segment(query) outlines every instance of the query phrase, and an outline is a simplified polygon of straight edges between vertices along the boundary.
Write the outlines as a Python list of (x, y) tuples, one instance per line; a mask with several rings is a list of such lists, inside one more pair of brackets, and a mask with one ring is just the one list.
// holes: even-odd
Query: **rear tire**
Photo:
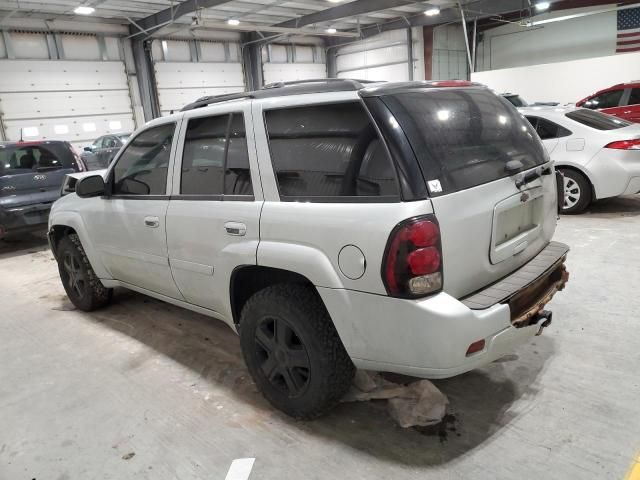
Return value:
[(592, 202), (592, 191), (590, 182), (584, 175), (574, 170), (564, 169), (560, 169), (564, 176), (564, 197), (565, 201), (561, 213), (564, 214), (578, 214), (583, 212)]
[(104, 287), (93, 270), (79, 239), (76, 234), (71, 234), (62, 238), (57, 248), (58, 267), (61, 280), (68, 297), (77, 308), (84, 311), (92, 311), (103, 307), (110, 303), (113, 293), (112, 289)]
[(243, 355), (250, 374), (266, 399), (276, 408), (295, 418), (312, 419), (321, 416), (333, 407), (350, 387), (355, 373), (355, 369), (320, 298), (312, 288), (294, 284), (277, 284), (259, 291), (248, 300), (242, 311), (240, 325), (240, 338)]

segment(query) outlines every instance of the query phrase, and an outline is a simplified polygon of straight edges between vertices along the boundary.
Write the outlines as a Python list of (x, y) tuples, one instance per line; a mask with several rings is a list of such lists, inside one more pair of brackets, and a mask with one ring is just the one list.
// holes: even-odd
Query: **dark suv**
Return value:
[(45, 228), (52, 203), (60, 197), (61, 186), (66, 174), (86, 170), (85, 166), (71, 145), (64, 141), (36, 141), (34, 142), (0, 143), (0, 239), (12, 234)]

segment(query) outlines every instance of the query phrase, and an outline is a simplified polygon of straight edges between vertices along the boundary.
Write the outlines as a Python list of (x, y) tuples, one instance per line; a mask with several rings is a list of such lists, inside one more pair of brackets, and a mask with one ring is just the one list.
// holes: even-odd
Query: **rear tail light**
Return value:
[(418, 298), (442, 289), (442, 258), (440, 232), (438, 224), (434, 216), (428, 215), (407, 220), (402, 222), (395, 227), (388, 240), (382, 267), (382, 277), (389, 295), (396, 297), (411, 298)]
[(623, 150), (640, 150), (640, 139), (634, 139), (632, 140), (615, 141), (606, 145), (605, 148)]
[(71, 146), (71, 150), (77, 166), (79, 171), (87, 171), (86, 166), (81, 158), (81, 157), (78, 151), (75, 147)]

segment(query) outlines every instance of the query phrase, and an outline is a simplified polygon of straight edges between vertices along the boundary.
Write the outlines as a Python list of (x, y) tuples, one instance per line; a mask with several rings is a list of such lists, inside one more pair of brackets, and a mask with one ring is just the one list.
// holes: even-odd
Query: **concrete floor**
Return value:
[(400, 428), (387, 416), (384, 403), (343, 404), (327, 417), (311, 423), (293, 421), (271, 409), (255, 389), (242, 362), (237, 338), (223, 323), (126, 291), (118, 291), (113, 306), (91, 315), (74, 310), (64, 295), (52, 256), (41, 239), (34, 237), (0, 247), (0, 479), (224, 479), (234, 458), (256, 457), (251, 479), (494, 479), (623, 479), (640, 445), (640, 329), (637, 325), (640, 308), (640, 196), (599, 203), (585, 215), (562, 218), (555, 238), (572, 246), (568, 264), (572, 277), (567, 289), (553, 300), (554, 322), (541, 337), (489, 367), (435, 384), (449, 397), (454, 418), (445, 438)]

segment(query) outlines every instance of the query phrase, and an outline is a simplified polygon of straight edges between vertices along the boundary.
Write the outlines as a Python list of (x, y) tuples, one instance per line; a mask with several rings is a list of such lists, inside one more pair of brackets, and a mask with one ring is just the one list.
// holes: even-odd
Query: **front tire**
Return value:
[(240, 325), (240, 338), (243, 355), (251, 376), (264, 396), (274, 407), (295, 418), (306, 419), (317, 418), (332, 408), (350, 387), (356, 369), (349, 357), (321, 300), (312, 288), (294, 284), (278, 284), (266, 288), (253, 295), (247, 302), (242, 311)]
[(103, 286), (93, 270), (77, 235), (71, 234), (61, 239), (57, 249), (58, 267), (61, 280), (68, 297), (77, 308), (84, 311), (92, 311), (105, 306), (111, 302), (113, 290)]
[(581, 213), (590, 205), (592, 200), (591, 185), (588, 179), (582, 174), (573, 170), (560, 169), (564, 176), (564, 204), (561, 213), (566, 214), (577, 214)]

